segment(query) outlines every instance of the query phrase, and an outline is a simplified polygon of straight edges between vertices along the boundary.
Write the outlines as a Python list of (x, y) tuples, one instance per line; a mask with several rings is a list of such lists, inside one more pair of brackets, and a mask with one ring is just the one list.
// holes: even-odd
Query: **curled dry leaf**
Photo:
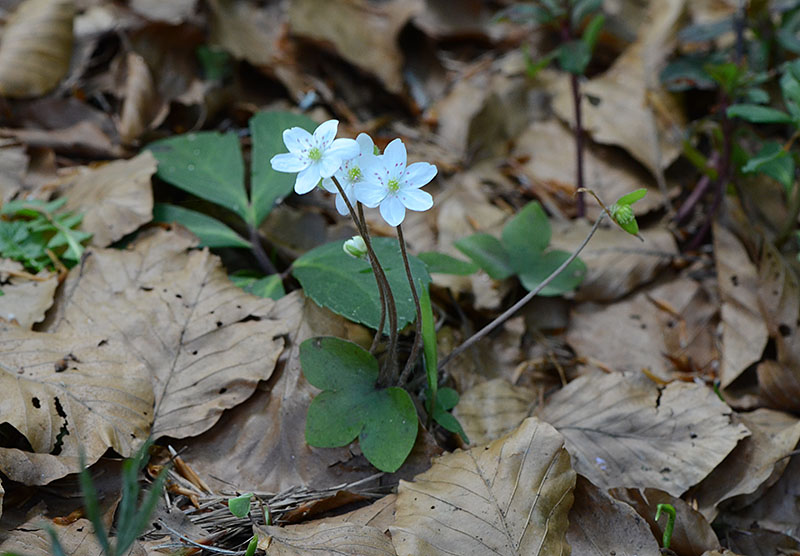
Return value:
[[(587, 274), (576, 293), (576, 299), (582, 301), (612, 301), (626, 296), (638, 287), (655, 279), (678, 253), (677, 246), (672, 234), (667, 229), (661, 228), (640, 231), (640, 235), (645, 239), (643, 243), (620, 230), (617, 226), (599, 228), (593, 237), (589, 245), (580, 256), (587, 266)], [(553, 231), (551, 243), (552, 248), (572, 252), (587, 236), (592, 226), (589, 222), (582, 220), (552, 222)]]
[(120, 157), (123, 153), (118, 145), (113, 144), (112, 140), (99, 125), (90, 121), (83, 121), (63, 128), (51, 130), (43, 129), (18, 129), (0, 128), (0, 137), (12, 138), (24, 144), (30, 148), (40, 148), (51, 149), (57, 153), (90, 158), (108, 159)]
[(44, 320), (46, 312), (53, 303), (53, 299), (58, 283), (57, 275), (42, 271), (34, 279), (29, 277), (20, 263), (9, 259), (0, 259), (0, 280), (3, 284), (1, 289), (3, 293), (0, 297), (0, 320), (16, 324), (23, 329), (30, 330), (34, 324)]
[[(83, 450), (89, 463), (93, 463), (110, 447), (123, 456), (129, 456), (148, 435), (153, 411), (153, 392), (147, 368), (131, 354), (119, 339), (88, 332), (77, 334), (66, 332), (52, 334), (11, 329), (4, 331), (0, 340), (0, 391), (7, 392), (0, 400), (0, 413), (6, 421), (26, 438), (33, 450), (33, 454), (9, 448), (0, 448), (0, 469), (8, 478), (27, 484), (45, 484), (69, 472), (78, 472), (78, 453)], [(46, 466), (47, 458), (60, 459), (62, 463)], [(29, 465), (31, 459), (45, 465)]]
[(463, 393), (453, 412), (473, 445), (483, 445), (513, 431), (530, 413), (535, 404), (534, 392), (526, 388), (512, 385), (505, 379), (497, 378), (477, 385)]
[(318, 522), (333, 523), (341, 523), (345, 522), (354, 524), (368, 526), (376, 528), (382, 532), (387, 533), (395, 518), (396, 504), (396, 494), (389, 494), (375, 501), (369, 505), (342, 515), (328, 518), (323, 518)]
[(602, 488), (620, 486), (640, 488), (657, 487), (677, 497), (708, 475), (749, 432), (742, 424), (731, 424), (731, 409), (709, 388), (691, 383), (674, 382), (661, 389), (640, 373), (594, 373), (578, 378), (550, 397), (538, 413), (541, 418), (556, 427), (564, 436), (576, 470)]
[(713, 521), (717, 514), (717, 505), (727, 500), (726, 507), (739, 508), (750, 504), (758, 494), (777, 481), (790, 461), (785, 456), (792, 451), (800, 439), (800, 420), (787, 414), (767, 409), (758, 409), (752, 412), (737, 414), (737, 420), (741, 422), (751, 431), (751, 435), (741, 441), (719, 466), (689, 493), (690, 498), (697, 501), (698, 509), (709, 521)]
[(728, 386), (751, 364), (760, 360), (768, 339), (767, 327), (759, 307), (759, 301), (757, 293), (758, 283), (758, 273), (745, 248), (735, 235), (726, 227), (715, 222), (713, 228), (714, 250), (718, 285), (721, 299), (722, 345), (721, 351), (720, 378), (722, 388)]
[(89, 244), (99, 247), (105, 247), (134, 231), (152, 219), (153, 199), (151, 184), (151, 177), (156, 172), (157, 162), (150, 151), (145, 151), (130, 160), (118, 160), (82, 174), (73, 180), (67, 187), (65, 210), (75, 211), (83, 214), (81, 229), (93, 234)]
[(287, 332), (286, 323), (278, 316), (269, 315), (275, 301), (246, 294), (229, 280), (218, 258), (206, 251), (188, 250), (197, 240), (184, 229), (165, 230), (156, 229), (142, 235), (130, 250), (97, 249), (89, 250), (82, 263), (71, 271), (64, 285), (64, 294), (59, 300), (49, 330), (79, 334), (104, 334), (103, 338), (118, 340), (150, 371), (155, 397), (153, 437), (166, 435), (177, 439), (196, 435), (210, 428), (217, 421), (224, 410), (237, 405), (252, 395), (259, 380), (268, 379), (283, 348), (282, 335)]
[(258, 535), (258, 548), (264, 550), (271, 556), (304, 556), (311, 553), (323, 556), (397, 556), (392, 543), (382, 531), (374, 527), (349, 523), (324, 523), (313, 521), (302, 525), (254, 527), (254, 534)]
[(125, 82), (123, 94), (124, 98), (118, 128), (121, 141), (125, 144), (133, 144), (143, 132), (147, 130), (161, 108), (161, 104), (152, 75), (144, 59), (138, 54), (131, 52), (126, 57), (127, 76)]
[(683, 556), (700, 556), (704, 551), (718, 548), (720, 543), (710, 525), (701, 514), (684, 501), (655, 488), (639, 489), (628, 489), (619, 488), (611, 489), (610, 494), (616, 498), (630, 505), (648, 522), (653, 533), (658, 539), (662, 538), (667, 521), (663, 515), (658, 523), (654, 520), (658, 504), (670, 504), (676, 509), (676, 518), (670, 548)]
[(40, 96), (54, 89), (68, 71), (73, 43), (73, 20), (75, 9), (73, 0), (25, 0), (18, 7), (8, 20), (0, 42), (0, 95), (13, 98)]
[(391, 530), (393, 542), (399, 556), (426, 555), (432, 556), (457, 554), (467, 556), (491, 553), (501, 555), (561, 555), (569, 552), (566, 536), (576, 477), (560, 434), (549, 425), (534, 418), (528, 418), (513, 432), (487, 445), (445, 455), (435, 460), (431, 469), (417, 476), (413, 482), (401, 481), (398, 491), (396, 521)]
[(755, 528), (749, 529), (736, 529), (726, 532), (726, 542), (737, 553), (748, 556), (794, 555), (800, 553), (800, 542), (793, 536), (779, 532)]
[(660, 556), (659, 546), (654, 537), (647, 522), (628, 505), (613, 498), (594, 485), (582, 475), (578, 475), (574, 492), (575, 500), (569, 515), (569, 526), (567, 538), (573, 554), (583, 556), (607, 556), (612, 553), (618, 556)]

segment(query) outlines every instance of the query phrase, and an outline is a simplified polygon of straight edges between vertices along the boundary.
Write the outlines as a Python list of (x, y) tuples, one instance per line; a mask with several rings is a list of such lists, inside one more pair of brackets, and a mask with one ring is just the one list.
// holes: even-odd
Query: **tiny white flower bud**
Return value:
[(343, 245), (343, 249), (345, 253), (356, 258), (365, 258), (367, 254), (367, 248), (364, 240), (359, 234), (345, 241)]

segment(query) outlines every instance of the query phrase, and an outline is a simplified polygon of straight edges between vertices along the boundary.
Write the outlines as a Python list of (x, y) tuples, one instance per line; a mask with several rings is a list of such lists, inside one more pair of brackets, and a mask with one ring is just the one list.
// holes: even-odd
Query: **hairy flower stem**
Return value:
[[(584, 187), (584, 136), (582, 122), (582, 116), (580, 83), (579, 76), (572, 73), (570, 81), (575, 121), (574, 122), (574, 131), (576, 166), (577, 215), (582, 218), (585, 214), (585, 203), (582, 191)], [(562, 39), (565, 44), (573, 39), (573, 34), (570, 24), (571, 14), (563, 20), (561, 32)]]
[[(385, 289), (385, 285), (380, 281), (376, 280), (379, 290), (381, 309), (379, 324), (376, 330), (369, 352), (374, 354), (382, 337), (387, 315), (387, 295)], [(357, 203), (358, 216), (361, 223), (365, 227), (365, 219), (363, 209), (363, 205)], [(367, 241), (365, 238), (365, 245)]]
[(414, 367), (422, 344), (422, 315), (420, 301), (413, 278), (408, 258), (406, 246), (401, 225), (398, 224), (396, 228), (402, 256), (407, 276), (415, 305), (416, 315), (416, 327), (415, 336), (412, 349), (400, 376), (398, 384), (404, 384), (408, 376)]
[[(333, 176), (332, 180), (343, 199), (354, 222), (367, 247), (369, 261), (372, 267), (379, 291), (385, 294), (385, 304), (388, 314), (390, 330), (389, 335), (388, 356), (379, 373), (378, 385), (390, 384), (391, 380), (397, 373), (397, 363), (396, 359), (398, 330), (397, 329), (397, 314), (395, 301), (388, 280), (372, 246), (371, 239), (366, 222), (359, 218), (338, 180)], [(377, 334), (383, 333), (379, 328)]]
[(602, 220), (605, 216), (605, 212), (601, 214), (586, 237), (573, 253), (555, 270), (541, 283), (511, 307), (483, 328), (477, 332), (456, 348), (441, 361), (438, 366), (439, 372), (455, 357), (471, 347), (486, 336), (516, 313), (520, 309), (541, 291), (561, 273), (565, 270), (570, 263), (575, 260), (596, 232)]

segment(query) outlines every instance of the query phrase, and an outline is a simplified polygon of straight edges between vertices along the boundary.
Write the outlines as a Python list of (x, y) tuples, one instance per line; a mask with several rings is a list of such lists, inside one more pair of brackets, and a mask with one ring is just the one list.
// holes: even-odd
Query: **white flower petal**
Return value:
[(425, 211), (429, 209), (433, 206), (433, 198), (429, 193), (416, 189), (406, 189), (399, 192), (397, 196), (405, 206), (407, 208), (414, 211)]
[(389, 172), (390, 178), (399, 179), (406, 167), (407, 155), (405, 146), (399, 138), (388, 144), (383, 155), (383, 162)]
[(364, 133), (360, 133), (356, 139), (361, 155), (369, 154), (370, 155), (374, 155), (374, 143), (372, 139), (368, 134)]
[(299, 173), (296, 180), (294, 189), (296, 193), (301, 195), (312, 191), (320, 181), (319, 166), (314, 164)]
[[(335, 205), (337, 210), (339, 214), (344, 216), (349, 215), (349, 211), (342, 195), (337, 194), (335, 201)], [(351, 206), (352, 204), (352, 197), (351, 199)]]
[(273, 169), (280, 172), (292, 173), (301, 171), (307, 168), (310, 164), (310, 160), (302, 157), (294, 153), (282, 153), (273, 156), (270, 162)]
[(402, 223), (404, 219), (406, 210), (405, 207), (398, 197), (390, 195), (380, 204), (380, 213), (384, 220), (391, 226), (395, 227)]
[(324, 178), (328, 178), (332, 176), (340, 169), (342, 162), (341, 158), (333, 155), (328, 151), (323, 156), (321, 160), (319, 160), (319, 173)]
[(324, 189), (330, 193), (334, 193), (334, 194), (338, 193), (338, 190), (333, 182), (331, 178), (323, 178), (321, 186), (322, 185), (323, 189)]
[(326, 148), (325, 155), (330, 155), (338, 157), (342, 161), (352, 159), (359, 155), (359, 148), (358, 144), (355, 140), (346, 138), (341, 138), (334, 140), (330, 146)]
[(419, 188), (429, 183), (437, 174), (437, 166), (425, 162), (420, 162), (409, 165), (403, 177), (401, 186), (404, 187)]
[(362, 181), (374, 184), (385, 189), (390, 179), (389, 171), (385, 164), (382, 156), (363, 156), (359, 161), (362, 174)]
[(354, 198), (369, 208), (373, 208), (379, 205), (387, 195), (388, 191), (387, 189), (377, 185), (362, 181), (354, 185)]
[(314, 132), (313, 137), (316, 142), (316, 146), (322, 150), (326, 150), (333, 142), (337, 132), (339, 120), (331, 119), (319, 125)]
[(294, 127), (284, 130), (283, 135), (284, 144), (291, 153), (299, 154), (308, 150), (313, 146), (313, 138), (311, 134), (303, 128), (297, 127)]

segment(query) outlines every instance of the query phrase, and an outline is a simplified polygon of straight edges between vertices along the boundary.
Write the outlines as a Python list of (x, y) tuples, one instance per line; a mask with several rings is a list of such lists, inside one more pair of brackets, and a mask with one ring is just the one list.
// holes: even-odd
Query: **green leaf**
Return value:
[(753, 123), (792, 123), (792, 117), (783, 111), (768, 107), (752, 104), (736, 104), (731, 106), (727, 109), (726, 113), (729, 118), (739, 117)]
[(172, 137), (151, 143), (148, 148), (158, 161), (157, 176), (173, 185), (204, 199), (227, 208), (237, 214), (249, 224), (256, 226), (249, 218), (249, 206), (244, 184), (244, 167), (238, 137), (233, 133), (221, 134), (217, 132), (199, 132)]
[(478, 271), (479, 267), (475, 264), (471, 262), (461, 260), (443, 253), (430, 251), (417, 254), (419, 258), (425, 264), (429, 273), (436, 273), (458, 275), (469, 275)]
[(751, 87), (742, 92), (749, 103), (758, 104), (765, 104), (769, 102), (770, 98), (769, 94), (763, 88), (757, 87)]
[(510, 256), (512, 260), (517, 256), (526, 256), (544, 251), (550, 243), (551, 237), (551, 229), (549, 221), (545, 212), (537, 201), (532, 201), (523, 207), (504, 227), (502, 231), (502, 243), (505, 250)]
[(306, 116), (289, 112), (269, 111), (255, 114), (249, 122), (252, 138), (251, 186), (252, 210), (252, 220), (256, 228), (271, 211), (275, 203), (292, 192), (296, 178), (296, 174), (277, 172), (271, 168), (270, 159), (276, 154), (287, 152), (282, 137), (283, 130), (293, 127), (300, 127), (310, 132), (314, 131), (318, 124)]
[(202, 68), (202, 73), (206, 80), (217, 83), (221, 83), (232, 74), (232, 66), (230, 53), (218, 46), (200, 45), (197, 49), (196, 54)]
[(617, 200), (615, 204), (620, 205), (631, 205), (645, 197), (647, 193), (647, 188), (641, 188), (626, 194), (622, 196)]
[(252, 248), (251, 243), (243, 238), (227, 225), (211, 217), (199, 212), (174, 205), (156, 203), (153, 210), (153, 221), (158, 222), (176, 222), (186, 227), (200, 239), (201, 245), (213, 248), (233, 247)]
[(377, 389), (378, 363), (373, 356), (352, 342), (333, 337), (309, 338), (300, 345), (300, 359), (304, 375), (311, 384), (324, 389), (309, 405), (305, 433), (308, 444), (318, 447), (346, 446), (358, 436), (361, 449), (367, 459), (381, 471), (394, 472), (402, 465), (413, 447), (416, 438), (418, 425), (416, 410), (408, 393), (399, 387)]
[(784, 19), (776, 35), (777, 42), (784, 48), (796, 54), (800, 54), (800, 11), (794, 11)]
[[(539, 255), (539, 256), (517, 261), (519, 278), (523, 286), (530, 291), (536, 288), (566, 260), (571, 254), (564, 251), (554, 250)], [(540, 296), (557, 296), (574, 289), (583, 281), (587, 270), (585, 264), (579, 259), (575, 259), (572, 263), (540, 292)]]
[(514, 272), (507, 253), (498, 239), (488, 234), (478, 233), (455, 241), (453, 245), (488, 273), (490, 277), (496, 280), (501, 280), (512, 276)]
[(587, 25), (582, 35), (581, 39), (587, 46), (590, 53), (592, 53), (596, 44), (597, 40), (605, 22), (605, 17), (603, 14), (599, 14), (594, 16)]
[(239, 518), (244, 518), (250, 513), (250, 505), (253, 494), (249, 493), (236, 497), (228, 499), (228, 508), (233, 515)]
[(591, 59), (591, 49), (589, 45), (582, 40), (573, 40), (561, 44), (558, 49), (558, 59), (559, 65), (563, 71), (577, 75), (583, 74)]
[(537, 59), (533, 58), (530, 47), (526, 45), (523, 50), (526, 68), (526, 73), (529, 78), (534, 78), (539, 72), (550, 64), (558, 55), (558, 48)]
[(689, 25), (680, 30), (677, 35), (678, 39), (681, 43), (685, 43), (708, 42), (722, 35), (734, 31), (734, 17), (730, 16), (713, 22)]
[(747, 173), (752, 173), (759, 172), (773, 178), (784, 186), (785, 191), (789, 192), (793, 186), (795, 178), (795, 162), (791, 155), (777, 142), (770, 141), (765, 143), (757, 154), (750, 158), (742, 168), (742, 172)]
[(603, 0), (577, 0), (572, 4), (571, 15), (571, 25), (574, 30), (579, 27), (584, 18), (602, 8)]
[(704, 58), (696, 57), (681, 57), (669, 63), (662, 71), (660, 75), (660, 79), (667, 89), (674, 92), (678, 92), (693, 89), (697, 89), (708, 90), (716, 87), (716, 83), (710, 76), (705, 69), (708, 61)]
[(460, 435), (465, 444), (469, 444), (469, 439), (459, 422), (449, 411), (456, 406), (459, 400), (459, 395), (454, 389), (445, 387), (439, 390), (439, 395), (435, 399), (435, 407), (433, 413), (434, 420), (447, 430), (453, 433)]
[(247, 271), (238, 271), (229, 276), (232, 282), (238, 287), (251, 294), (264, 298), (279, 299), (285, 295), (285, 290), (283, 286), (283, 282), (279, 274), (275, 274), (267, 276), (263, 276)]
[(42, 232), (34, 232), (30, 230), (27, 222), (16, 220), (12, 221), (0, 220), (0, 256), (18, 261), (28, 268), (36, 273), (50, 265), (50, 260), (45, 250), (46, 241)]
[[(348, 256), (342, 249), (343, 241), (336, 241), (313, 249), (296, 260), (293, 265), (292, 274), (301, 284), (306, 294), (317, 303), (353, 321), (376, 329), (380, 319), (380, 296), (370, 264), (366, 261)], [(416, 312), (397, 240), (392, 238), (372, 238), (373, 248), (385, 272), (395, 298), (398, 317), (398, 326), (402, 328), (416, 318)], [(426, 288), (431, 280), (423, 262), (413, 255), (408, 257), (413, 276), (418, 283), (421, 279)], [(388, 322), (384, 330), (388, 331)]]

